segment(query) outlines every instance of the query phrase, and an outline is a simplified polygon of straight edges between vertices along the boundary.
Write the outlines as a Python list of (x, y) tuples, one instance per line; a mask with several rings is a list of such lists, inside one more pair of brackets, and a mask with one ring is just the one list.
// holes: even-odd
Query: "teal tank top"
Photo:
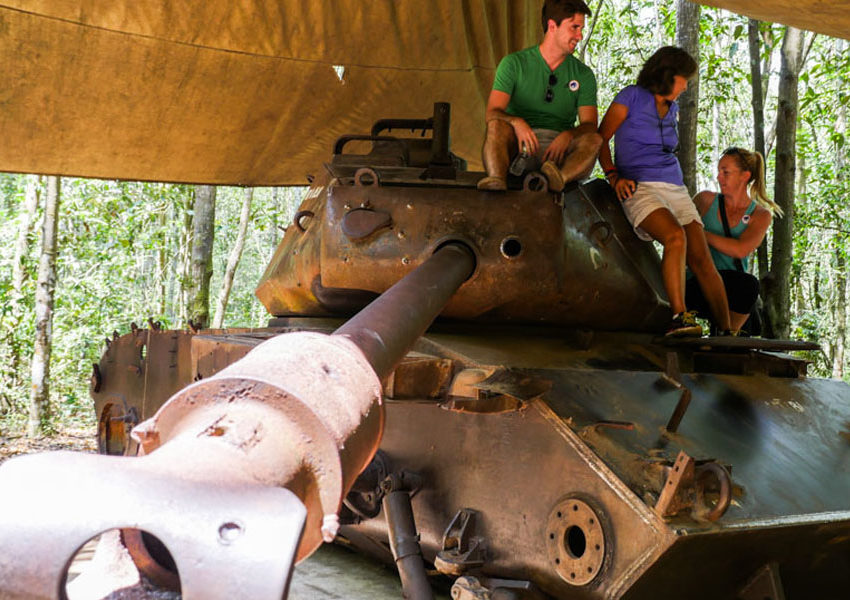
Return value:
[[(720, 236), (726, 237), (722, 222), (719, 213), (719, 194), (716, 194), (710, 207), (702, 218), (705, 230)], [(715, 265), (718, 270), (737, 270), (734, 262), (734, 258), (720, 252), (709, 245), (710, 252)], [(757, 204), (753, 199), (738, 224), (730, 228), (731, 237), (738, 240), (745, 229), (746, 229), (749, 223), (750, 217), (756, 208)], [(743, 270), (748, 271), (749, 257), (742, 258)]]

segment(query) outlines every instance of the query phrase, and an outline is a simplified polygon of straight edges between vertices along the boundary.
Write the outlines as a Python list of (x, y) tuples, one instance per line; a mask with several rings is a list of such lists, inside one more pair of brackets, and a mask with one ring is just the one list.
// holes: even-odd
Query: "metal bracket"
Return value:
[[(727, 469), (715, 461), (708, 461), (697, 465), (695, 460), (681, 450), (671, 468), (655, 506), (655, 512), (662, 517), (671, 517), (686, 509), (690, 509), (693, 518), (715, 521), (725, 513), (731, 502), (732, 485), (731, 478)], [(713, 477), (717, 483), (718, 499), (712, 508), (705, 500), (706, 480)]]
[(489, 366), (463, 369), (456, 374), (449, 388), (448, 400), (443, 406), (450, 410), (460, 412), (492, 413), (509, 412), (523, 409), (528, 403), (549, 391), (553, 383), (528, 374), (520, 370), (508, 369)]
[(471, 568), (483, 566), (486, 555), (484, 538), (474, 535), (477, 529), (478, 511), (468, 508), (463, 508), (456, 513), (443, 535), (442, 548), (437, 554), (434, 565), (441, 573), (452, 575), (459, 575)]
[(347, 514), (343, 511), (340, 515), (341, 520), (346, 519), (345, 524), (355, 524), (375, 517), (380, 513), (384, 492), (382, 484), (390, 472), (390, 464), (387, 455), (379, 449), (373, 459), (355, 481), (350, 491), (343, 502), (344, 506), (351, 514)]
[(515, 580), (481, 577), (463, 576), (456, 580), (451, 589), (452, 600), (542, 600), (547, 597), (530, 581), (522, 580)]
[(676, 433), (683, 417), (690, 403), (691, 397), (691, 391), (681, 383), (681, 374), (678, 361), (678, 354), (675, 352), (668, 352), (666, 356), (666, 371), (661, 377), (666, 381), (681, 391), (681, 396), (666, 426), (666, 430), (671, 433)]
[(110, 417), (110, 421), (119, 421), (128, 425), (130, 429), (140, 422), (137, 407), (134, 406), (128, 407), (125, 400), (124, 403), (124, 414), (114, 417)]

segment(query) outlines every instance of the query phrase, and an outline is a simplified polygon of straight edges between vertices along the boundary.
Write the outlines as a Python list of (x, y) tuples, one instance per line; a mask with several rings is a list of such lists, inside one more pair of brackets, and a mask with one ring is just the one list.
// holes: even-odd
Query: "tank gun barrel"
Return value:
[(459, 243), (449, 243), (440, 247), (431, 258), (393, 287), (383, 294), (333, 333), (347, 337), (359, 347), (380, 378), (387, 377), (415, 340), (421, 336), (455, 291), (472, 273), (475, 267), (475, 256), (466, 245)]
[[(0, 598), (50, 599), (63, 597), (67, 565), (79, 547), (103, 531), (120, 528), (146, 532), (162, 542), (174, 560), (184, 600), (247, 597), (259, 600), (285, 597), (293, 564), (336, 535), (340, 503), (378, 448), (384, 425), (381, 378), (387, 376), (475, 268), (475, 254), (462, 243), (448, 243), (331, 335), (300, 331), (271, 338), (219, 373), (191, 385), (171, 397), (154, 416), (133, 429), (143, 455), (132, 460), (64, 452), (15, 458), (0, 469)], [(142, 573), (155, 579), (170, 568), (142, 543), (130, 549)]]

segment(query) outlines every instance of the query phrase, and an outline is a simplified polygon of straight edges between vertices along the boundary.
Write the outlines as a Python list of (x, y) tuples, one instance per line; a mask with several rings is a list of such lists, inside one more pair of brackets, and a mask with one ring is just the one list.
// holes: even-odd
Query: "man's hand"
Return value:
[(634, 180), (618, 177), (617, 177), (613, 186), (619, 200), (622, 202), (630, 198), (636, 189), (636, 183)]
[(546, 150), (543, 156), (543, 161), (552, 160), (556, 165), (560, 166), (572, 142), (573, 136), (570, 131), (564, 131), (557, 135)]
[(509, 121), (516, 135), (518, 146), (518, 151), (521, 153), (523, 149), (524, 144), (527, 151), (530, 155), (535, 155), (539, 147), (539, 142), (535, 133), (525, 120), (519, 117), (514, 117)]

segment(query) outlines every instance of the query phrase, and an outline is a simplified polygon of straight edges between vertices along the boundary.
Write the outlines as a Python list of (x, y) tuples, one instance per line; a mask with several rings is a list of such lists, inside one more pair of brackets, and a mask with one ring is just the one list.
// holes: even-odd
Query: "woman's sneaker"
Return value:
[(675, 315), (672, 320), (671, 324), (666, 331), (665, 336), (676, 337), (701, 337), (703, 334), (702, 326), (697, 323), (695, 312), (684, 311)]

